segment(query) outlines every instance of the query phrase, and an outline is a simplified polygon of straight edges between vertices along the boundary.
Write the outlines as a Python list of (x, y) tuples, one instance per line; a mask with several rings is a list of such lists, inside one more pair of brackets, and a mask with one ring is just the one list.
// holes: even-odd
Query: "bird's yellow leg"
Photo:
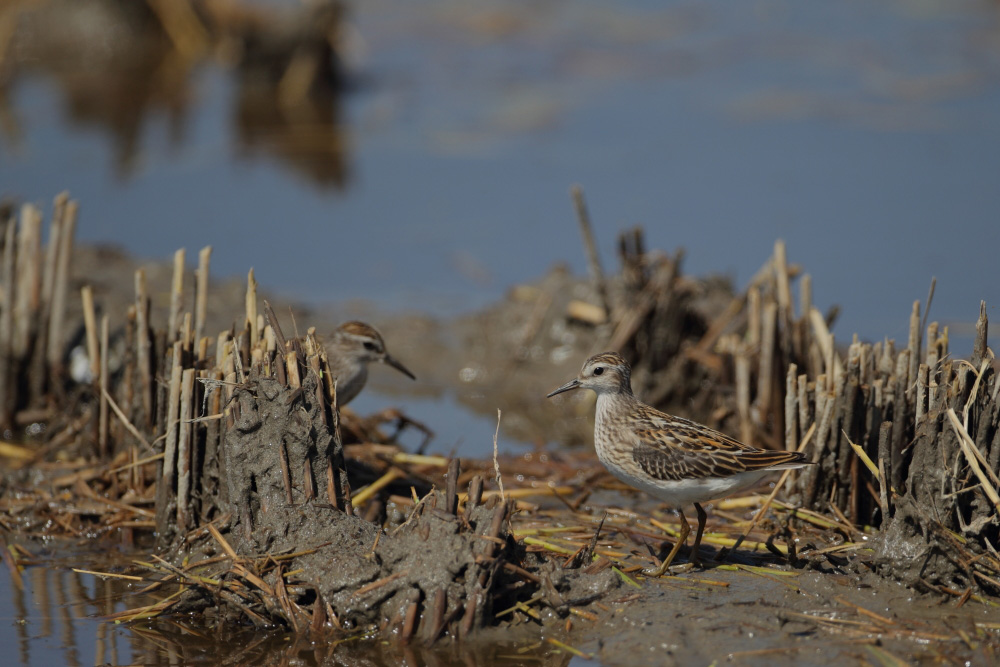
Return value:
[(690, 526), (682, 510), (678, 509), (678, 513), (681, 519), (680, 528), (680, 534), (675, 544), (668, 555), (657, 568), (644, 570), (644, 574), (654, 578), (662, 576), (669, 567), (676, 556), (681, 546), (685, 543), (690, 531)]

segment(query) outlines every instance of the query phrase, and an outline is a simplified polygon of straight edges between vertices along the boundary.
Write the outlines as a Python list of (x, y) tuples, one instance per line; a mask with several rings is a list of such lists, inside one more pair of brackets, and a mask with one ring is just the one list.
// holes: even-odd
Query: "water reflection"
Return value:
[(120, 179), (130, 177), (138, 168), (144, 133), (153, 118), (166, 118), (168, 144), (175, 149), (184, 142), (189, 117), (197, 113), (197, 76), (203, 68), (233, 68), (238, 92), (233, 103), (234, 135), (241, 151), (263, 153), (286, 164), (317, 186), (342, 188), (347, 180), (346, 145), (342, 136), (339, 107), (340, 75), (333, 43), (341, 20), (340, 5), (329, 1), (285, 10), (176, 0), (161, 2), (53, 0), (7, 4), (0, 7), (0, 132), (13, 151), (18, 151), (31, 119), (17, 107), (17, 83), (34, 76), (51, 82), (62, 96), (62, 107), (68, 122), (79, 130), (95, 129), (111, 138), (115, 173)]
[(509, 639), (479, 643), (440, 641), (433, 648), (359, 637), (338, 641), (315, 641), (283, 633), (233, 627), (221, 621), (217, 626), (187, 622), (181, 617), (124, 625), (101, 620), (114, 613), (154, 603), (165, 594), (146, 595), (136, 592), (148, 584), (116, 578), (101, 578), (72, 568), (116, 573), (131, 563), (130, 558), (111, 549), (100, 555), (100, 561), (91, 553), (65, 556), (76, 549), (64, 543), (61, 557), (30, 558), (35, 564), (23, 569), (20, 577), (0, 573), (0, 646), (7, 647), (8, 653), (0, 663), (24, 666), (62, 664), (73, 667), (90, 664), (109, 665), (132, 664), (159, 665), (196, 664), (235, 665), (332, 665), (368, 666), (427, 665), (450, 666), (538, 664), (564, 667), (571, 657), (539, 639), (517, 642)]
[(0, 577), (0, 617), (8, 622), (0, 624), (0, 645), (9, 646), (17, 645), (17, 665), (43, 665), (63, 663), (72, 666), (87, 664), (128, 664), (138, 652), (122, 628), (100, 621), (96, 618), (124, 608), (136, 597), (120, 580), (110, 579), (102, 580), (90, 575), (74, 572), (68, 562), (42, 567), (34, 566), (25, 568), (19, 581), (16, 577)]

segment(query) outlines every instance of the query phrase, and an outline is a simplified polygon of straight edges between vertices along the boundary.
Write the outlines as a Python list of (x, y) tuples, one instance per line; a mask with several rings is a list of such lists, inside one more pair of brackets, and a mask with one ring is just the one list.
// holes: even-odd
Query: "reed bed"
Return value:
[[(36, 444), (3, 443), (0, 453), (9, 463), (0, 495), (0, 524), (11, 533), (91, 539), (105, 535), (154, 552), (120, 571), (97, 574), (126, 579), (157, 601), (114, 615), (116, 621), (144, 624), (185, 612), (219, 624), (280, 625), (303, 635), (396, 632), (405, 641), (433, 642), (443, 636), (462, 637), (493, 623), (540, 623), (554, 614), (569, 626), (596, 622), (603, 599), (626, 601), (644, 586), (643, 568), (655, 565), (679, 533), (676, 518), (647, 505), (637, 511), (630, 490), (611, 478), (590, 453), (539, 449), (521, 456), (472, 461), (405, 451), (394, 440), (400, 429), (431, 430), (392, 409), (367, 418), (339, 408), (326, 354), (316, 330), (278, 321), (250, 271), (238, 324), (214, 334), (206, 330), (211, 248), (200, 251), (191, 287), (184, 250), (176, 252), (165, 328), (158, 330), (144, 271), (134, 272), (134, 300), (120, 322), (100, 310), (88, 285), (80, 289), (89, 373), (76, 389), (66, 376), (62, 320), (76, 206), (63, 196), (57, 199), (46, 249), (40, 242), (41, 215), (27, 207), (5, 231), (0, 342), (13, 424), (45, 406), (50, 419), (46, 437)], [(717, 502), (702, 547), (722, 568), (789, 582), (797, 575), (777, 563), (876, 570), (966, 602), (1000, 594), (1000, 561), (995, 555), (998, 472), (998, 388), (983, 308), (970, 362), (950, 358), (947, 328), (924, 322), (915, 303), (907, 346), (898, 351), (892, 341), (838, 348), (829, 330), (831, 319), (811, 306), (809, 276), (788, 263), (783, 243), (750, 284), (710, 321), (698, 320), (688, 307), (697, 285), (680, 273), (680, 258), (645, 252), (640, 230), (621, 238), (622, 275), (609, 279), (591, 257), (595, 303), (570, 303), (566, 318), (591, 318), (600, 347), (621, 349), (635, 365), (639, 392), (664, 405), (682, 400), (709, 403), (718, 426), (735, 424), (742, 439), (758, 445), (802, 449), (819, 464), (806, 474), (785, 474), (771, 493)], [(708, 572), (660, 579), (660, 586), (725, 586)], [(3, 549), (12, 575), (31, 558), (30, 548)], [(590, 226), (580, 193), (576, 199), (582, 227)], [(796, 279), (800, 301), (797, 315), (791, 293)]]
[[(981, 305), (970, 359), (955, 359), (950, 352), (948, 327), (926, 319), (934, 294), (933, 281), (925, 304), (913, 302), (905, 345), (888, 339), (871, 344), (854, 339), (846, 347), (838, 346), (830, 329), (836, 310), (824, 316), (811, 303), (811, 279), (787, 261), (785, 245), (779, 241), (770, 260), (710, 325), (698, 341), (663, 346), (651, 344), (670, 305), (682, 301), (686, 287), (676, 272), (676, 261), (643, 253), (640, 233), (623, 235), (623, 274), (636, 276), (624, 282), (632, 295), (612, 318), (611, 334), (602, 345), (627, 351), (653, 401), (668, 408), (682, 376), (700, 377), (718, 395), (731, 397), (711, 412), (717, 426), (756, 446), (792, 449), (803, 448), (818, 465), (794, 476), (789, 497), (803, 508), (838, 517), (844, 525), (881, 529), (874, 566), (919, 588), (958, 595), (974, 589), (1000, 594), (1000, 563), (992, 546), (998, 539), (997, 511), (1000, 506), (1000, 386), (994, 354), (987, 344), (988, 323), (985, 302)], [(671, 357), (647, 353), (653, 348), (673, 350)], [(799, 295), (797, 311), (792, 298), (796, 279)]]

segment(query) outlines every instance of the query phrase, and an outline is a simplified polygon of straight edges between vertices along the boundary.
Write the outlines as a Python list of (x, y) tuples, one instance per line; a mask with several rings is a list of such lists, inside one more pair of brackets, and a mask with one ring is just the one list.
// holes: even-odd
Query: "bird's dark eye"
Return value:
[(602, 367), (598, 367), (594, 369), (593, 374), (593, 375), (597, 376), (602, 374), (604, 372), (604, 368)]
[(374, 343), (370, 341), (365, 341), (363, 344), (364, 348), (371, 351), (376, 349)]

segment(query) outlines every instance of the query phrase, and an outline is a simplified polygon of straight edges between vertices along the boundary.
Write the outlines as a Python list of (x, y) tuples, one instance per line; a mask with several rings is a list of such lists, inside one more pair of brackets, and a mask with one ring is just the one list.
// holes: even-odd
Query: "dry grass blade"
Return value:
[(76, 568), (70, 568), (74, 572), (92, 575), (103, 578), (115, 578), (136, 581), (145, 581), (144, 577), (114, 573), (95, 571)]
[(102, 392), (104, 398), (107, 402), (128, 432), (141, 444), (152, 453), (155, 453), (155, 450), (135, 427), (106, 390)]
[(851, 441), (846, 432), (842, 430), (847, 441), (859, 458), (864, 464), (875, 478), (875, 479), (881, 483), (881, 478), (879, 469), (863, 449), (862, 447)]
[[(984, 492), (996, 509), (1000, 512), (1000, 495), (998, 495), (997, 490), (991, 483), (980, 464), (982, 457), (974, 442), (959, 421), (954, 409), (950, 408), (947, 414), (953, 428), (958, 438), (961, 449), (971, 469), (979, 480)], [(986, 469), (990, 470), (987, 464)]]
[(211, 522), (206, 526), (212, 536), (220, 545), (229, 557), (235, 561), (239, 559), (238, 555), (233, 548), (224, 538), (215, 526)]
[(33, 458), (34, 453), (31, 449), (8, 442), (4, 441), (0, 441), (0, 457), (23, 459), (25, 460)]
[(593, 658), (593, 654), (584, 653), (584, 652), (556, 639), (550, 637), (545, 640), (560, 649), (570, 653), (573, 655), (586, 660), (589, 660)]
[(389, 470), (373, 483), (359, 490), (351, 499), (351, 504), (355, 507), (360, 507), (379, 491), (398, 479), (406, 477), (406, 472), (393, 466)]
[(498, 435), (501, 417), (501, 410), (497, 409), (497, 424), (493, 440), (493, 463), (502, 503), (507, 501), (504, 493), (504, 488), (498, 460)]
[[(749, 534), (756, 526), (762, 516), (764, 516), (771, 505), (790, 474), (792, 470), (786, 470), (782, 475), (763, 504), (761, 508), (754, 516), (743, 532), (734, 542), (729, 550), (734, 550), (740, 546)], [(802, 452), (811, 440), (816, 431), (817, 425), (813, 422), (800, 443), (796, 451)], [(722, 550), (717, 557), (717, 560), (724, 558), (728, 551)]]

